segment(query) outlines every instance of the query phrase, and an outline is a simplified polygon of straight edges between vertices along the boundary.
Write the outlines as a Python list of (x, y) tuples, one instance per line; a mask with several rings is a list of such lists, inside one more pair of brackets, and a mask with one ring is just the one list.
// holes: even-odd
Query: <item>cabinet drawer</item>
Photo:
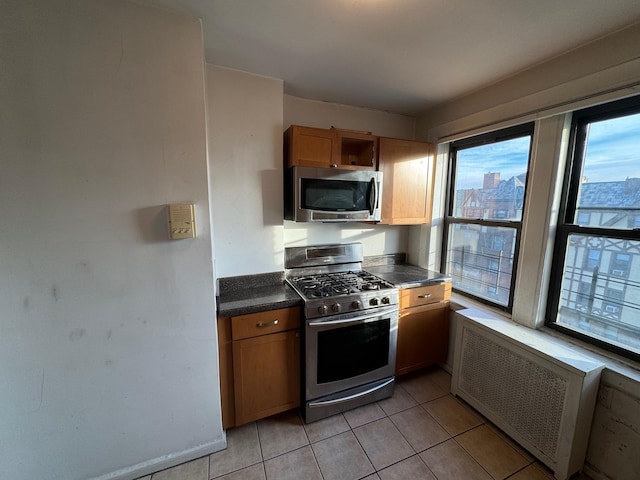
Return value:
[(300, 307), (294, 307), (267, 311), (232, 317), (232, 337), (234, 341), (242, 339), (294, 329), (299, 328), (300, 324)]
[(448, 282), (444, 282), (439, 284), (413, 288), (403, 289), (399, 291), (399, 307), (400, 309), (413, 307), (443, 301), (449, 301), (451, 290), (451, 284)]

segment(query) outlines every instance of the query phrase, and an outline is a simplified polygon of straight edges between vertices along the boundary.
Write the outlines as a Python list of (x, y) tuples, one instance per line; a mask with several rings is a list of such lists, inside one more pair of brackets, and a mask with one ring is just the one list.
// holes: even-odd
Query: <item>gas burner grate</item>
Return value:
[(291, 281), (306, 298), (313, 299), (355, 294), (366, 291), (376, 291), (394, 287), (389, 283), (365, 271), (344, 271), (346, 272), (323, 273), (315, 275), (308, 275), (292, 278)]

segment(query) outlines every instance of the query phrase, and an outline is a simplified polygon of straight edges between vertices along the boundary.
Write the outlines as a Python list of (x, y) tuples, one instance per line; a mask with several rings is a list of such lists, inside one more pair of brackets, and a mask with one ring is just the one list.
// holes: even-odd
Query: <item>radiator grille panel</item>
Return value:
[(468, 329), (464, 329), (463, 336), (459, 387), (492, 411), (548, 457), (556, 460), (556, 454), (563, 410), (567, 388), (567, 381), (554, 372), (534, 363), (528, 359)]

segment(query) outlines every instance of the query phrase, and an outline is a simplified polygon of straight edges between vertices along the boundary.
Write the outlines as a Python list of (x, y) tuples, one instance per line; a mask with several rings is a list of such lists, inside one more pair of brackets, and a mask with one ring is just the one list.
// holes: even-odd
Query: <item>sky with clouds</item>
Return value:
[[(640, 178), (640, 113), (619, 118), (592, 123), (588, 134), (586, 158), (583, 174), (590, 182), (622, 181), (629, 177)], [(505, 180), (526, 172), (531, 138), (527, 136), (496, 143), (460, 150), (457, 156), (456, 189), (482, 188), (484, 174), (492, 172), (500, 172), (500, 179)]]
[(630, 177), (640, 178), (640, 113), (619, 118), (591, 123), (588, 135), (585, 165), (583, 171), (583, 176), (586, 176), (589, 182), (620, 181)]
[(481, 146), (460, 150), (457, 155), (456, 182), (457, 189), (476, 188), (482, 188), (484, 175), (491, 172), (500, 172), (500, 180), (507, 180), (512, 177), (526, 172), (529, 153), (530, 137), (526, 136)]

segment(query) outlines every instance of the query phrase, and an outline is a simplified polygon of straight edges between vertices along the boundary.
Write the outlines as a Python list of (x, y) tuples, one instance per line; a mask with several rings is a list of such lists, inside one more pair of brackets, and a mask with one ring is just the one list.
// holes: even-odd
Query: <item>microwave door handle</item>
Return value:
[(377, 182), (376, 182), (375, 178), (372, 177), (370, 181), (369, 208), (370, 215), (373, 215), (375, 210), (376, 205), (378, 196)]

